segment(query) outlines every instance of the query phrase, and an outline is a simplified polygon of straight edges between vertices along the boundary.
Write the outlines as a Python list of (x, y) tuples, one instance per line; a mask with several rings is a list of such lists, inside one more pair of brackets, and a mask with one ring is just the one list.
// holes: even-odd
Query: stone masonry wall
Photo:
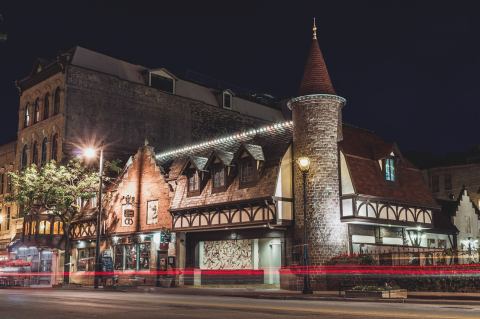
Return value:
[[(320, 265), (332, 257), (347, 252), (348, 242), (348, 236), (347, 225), (340, 222), (340, 204), (338, 146), (337, 139), (339, 134), (338, 129), (339, 112), (343, 102), (340, 98), (319, 95), (294, 100), (292, 104), (294, 128), (293, 143), (295, 160), (302, 156), (309, 156), (311, 163), (307, 179), (307, 221), (309, 257), (311, 265)], [(298, 255), (301, 259), (301, 244), (303, 244), (303, 189), (302, 174), (295, 164), (294, 177), (295, 203), (295, 235)]]
[[(466, 187), (470, 196), (476, 205), (480, 205), (480, 163), (471, 163), (473, 164), (447, 166), (428, 169), (423, 171), (424, 177), (430, 188), (433, 192), (432, 185), (432, 177), (437, 175), (439, 182), (439, 191), (432, 194), (437, 198), (449, 199), (452, 194), (456, 200), (464, 186)], [(452, 188), (448, 190), (445, 184), (445, 176), (450, 174), (451, 180)]]
[(122, 80), (109, 75), (69, 65), (67, 72), (66, 103), (66, 140), (72, 142), (91, 139), (95, 136), (108, 142), (109, 149), (119, 154), (130, 155), (143, 143), (146, 137), (157, 152), (221, 134), (234, 132), (243, 129), (254, 127), (264, 123), (265, 121), (198, 101), (163, 92), (154, 88)]

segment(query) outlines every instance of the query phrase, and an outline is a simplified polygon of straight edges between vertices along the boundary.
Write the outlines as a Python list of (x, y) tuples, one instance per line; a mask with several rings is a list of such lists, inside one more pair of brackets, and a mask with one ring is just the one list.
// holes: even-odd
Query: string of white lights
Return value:
[(156, 159), (161, 159), (170, 156), (175, 155), (180, 153), (193, 151), (221, 144), (228, 142), (237, 141), (247, 138), (252, 137), (259, 133), (272, 132), (289, 127), (293, 127), (293, 121), (285, 121), (266, 126), (261, 127), (256, 129), (252, 129), (245, 131), (226, 136), (195, 144), (190, 145), (177, 149), (160, 153), (156, 155)]

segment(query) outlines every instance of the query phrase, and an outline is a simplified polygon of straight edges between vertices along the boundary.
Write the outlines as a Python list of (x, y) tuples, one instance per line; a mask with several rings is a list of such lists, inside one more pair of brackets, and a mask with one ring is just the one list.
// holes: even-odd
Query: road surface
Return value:
[(424, 319), (435, 318), (480, 318), (480, 304), (460, 305), (405, 304), (397, 303), (329, 301), (251, 299), (247, 298), (153, 293), (71, 290), (64, 290), (40, 289), (34, 290), (0, 289), (0, 319), (65, 319), (92, 318), (127, 319), (160, 318), (205, 318), (210, 319), (219, 318), (226, 319), (249, 318), (253, 319), (272, 318), (282, 319), (287, 318), (359, 318), (363, 319), (372, 318), (420, 318)]

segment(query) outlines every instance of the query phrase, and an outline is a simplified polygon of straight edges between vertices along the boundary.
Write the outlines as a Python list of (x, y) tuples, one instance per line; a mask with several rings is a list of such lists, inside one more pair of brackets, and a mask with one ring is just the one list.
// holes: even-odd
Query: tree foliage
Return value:
[(64, 165), (57, 164), (53, 161), (46, 164), (39, 168), (34, 164), (19, 172), (13, 172), (9, 173), (11, 180), (13, 193), (8, 197), (8, 201), (14, 201), (22, 207), (25, 215), (43, 213), (47, 212), (58, 216), (64, 223), (69, 224), (81, 210), (77, 199), (87, 200), (95, 196), (98, 185), (99, 178), (98, 174), (85, 167), (78, 160), (73, 160)]

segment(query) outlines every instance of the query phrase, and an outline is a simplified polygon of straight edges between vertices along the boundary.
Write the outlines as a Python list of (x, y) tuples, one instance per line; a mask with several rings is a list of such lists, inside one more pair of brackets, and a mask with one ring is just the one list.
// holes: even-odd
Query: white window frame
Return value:
[(151, 84), (152, 74), (156, 75), (157, 76), (167, 78), (172, 80), (173, 82), (172, 92), (169, 92), (158, 89), (159, 90), (166, 93), (175, 94), (176, 90), (176, 82), (175, 78), (171, 77), (168, 77), (163, 75), (157, 74), (154, 72), (149, 72), (149, 77), (148, 86), (151, 87), (152, 87)]
[[(223, 91), (222, 96), (222, 107), (225, 109), (232, 109), (233, 103), (233, 95), (231, 93), (227, 91)], [(230, 105), (228, 108), (225, 104), (225, 97), (228, 95), (230, 98)]]

